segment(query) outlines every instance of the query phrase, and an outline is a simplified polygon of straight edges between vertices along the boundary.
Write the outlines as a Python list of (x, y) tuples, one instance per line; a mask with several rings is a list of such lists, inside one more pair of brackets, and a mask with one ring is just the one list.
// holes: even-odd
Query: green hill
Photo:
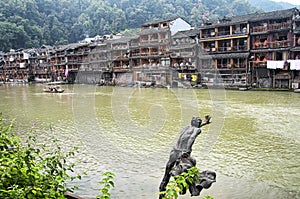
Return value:
[(116, 33), (130, 29), (139, 28), (141, 24), (159, 19), (166, 19), (176, 16), (180, 16), (195, 27), (200, 26), (203, 21), (213, 18), (236, 15), (241, 15), (255, 12), (259, 10), (252, 6), (245, 0), (13, 0), (0, 0), (0, 51), (6, 51), (13, 49), (39, 47), (43, 45), (54, 45), (65, 44), (79, 41), (89, 36), (93, 37), (97, 35)]

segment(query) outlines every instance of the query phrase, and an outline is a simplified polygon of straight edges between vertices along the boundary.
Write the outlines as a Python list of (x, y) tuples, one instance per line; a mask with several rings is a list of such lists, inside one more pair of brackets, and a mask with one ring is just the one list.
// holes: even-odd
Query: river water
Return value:
[[(80, 149), (74, 160), (78, 172), (86, 171), (88, 175), (83, 175), (82, 180), (70, 183), (70, 185), (78, 184), (80, 188), (75, 193), (86, 198), (95, 198), (100, 187), (98, 184), (104, 171), (111, 171), (116, 174), (115, 187), (111, 192), (113, 198), (158, 198), (158, 189), (170, 151), (182, 127), (188, 125), (192, 116), (199, 115), (203, 117), (207, 114), (212, 115), (212, 123), (202, 128), (202, 132), (194, 143), (192, 155), (197, 161), (197, 166), (204, 170), (214, 170), (217, 174), (217, 182), (209, 189), (201, 192), (201, 196), (210, 195), (218, 199), (262, 198), (266, 199), (283, 198), (300, 198), (300, 94), (285, 92), (231, 91), (207, 89), (174, 89), (110, 87), (100, 87), (85, 85), (64, 85), (65, 92), (60, 94), (43, 93), (43, 85), (0, 85), (0, 110), (6, 118), (16, 118), (16, 130), (23, 138), (33, 133), (38, 139), (38, 143), (50, 143), (50, 139), (58, 139), (63, 149), (69, 152), (75, 145)], [(190, 198), (186, 195), (180, 198)]]

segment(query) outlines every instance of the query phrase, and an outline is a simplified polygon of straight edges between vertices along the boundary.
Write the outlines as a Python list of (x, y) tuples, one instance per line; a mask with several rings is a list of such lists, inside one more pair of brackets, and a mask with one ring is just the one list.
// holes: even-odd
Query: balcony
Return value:
[(218, 52), (226, 52), (227, 50), (227, 52), (232, 50), (232, 47), (220, 47), (215, 50)]
[(206, 32), (202, 34), (202, 38), (207, 38), (214, 37), (217, 35), (215, 34), (217, 33), (213, 32), (208, 33)]
[(269, 48), (269, 44), (267, 40), (266, 38), (266, 40), (262, 42), (258, 41), (255, 42), (253, 46), (253, 49), (256, 49)]
[(252, 33), (267, 32), (267, 31), (276, 30), (287, 29), (291, 27), (291, 22), (281, 22), (283, 23), (278, 23), (265, 25), (261, 26), (256, 26), (252, 28)]
[(253, 49), (271, 48), (283, 48), (290, 47), (291, 45), (289, 40), (285, 40), (279, 41), (268, 42), (266, 39), (264, 42), (255, 42), (254, 47), (253, 45)]
[(218, 32), (217, 31), (217, 36), (226, 36), (230, 35), (230, 31), (228, 30), (222, 30)]
[(127, 71), (131, 70), (130, 66), (114, 66), (113, 69), (114, 72), (129, 72)]
[(161, 52), (142, 52), (136, 55), (140, 56), (158, 56), (164, 54)]
[(291, 24), (290, 22), (281, 22), (283, 23), (270, 24), (268, 25), (268, 29), (271, 30), (277, 30), (290, 28)]
[(253, 27), (252, 30), (253, 33), (265, 32), (269, 29), (268, 28), (267, 26), (255, 26), (257, 27)]
[(269, 46), (271, 47), (269, 48), (281, 48), (290, 47), (291, 45), (290, 46), (290, 41), (288, 40), (281, 40), (283, 41), (278, 41), (270, 42)]
[(247, 47), (247, 45), (236, 45), (238, 46), (233, 46), (232, 50), (235, 51), (244, 51), (248, 50)]
[(217, 64), (217, 69), (226, 70), (231, 69), (231, 65), (229, 64)]

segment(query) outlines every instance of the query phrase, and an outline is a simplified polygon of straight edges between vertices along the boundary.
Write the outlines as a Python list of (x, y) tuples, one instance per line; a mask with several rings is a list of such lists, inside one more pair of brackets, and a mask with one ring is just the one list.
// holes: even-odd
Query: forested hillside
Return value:
[(291, 8), (296, 7), (296, 6), (289, 3), (283, 2), (277, 3), (271, 0), (247, 0), (251, 5), (262, 9), (267, 12), (278, 10), (290, 9)]
[(0, 0), (0, 51), (7, 51), (11, 49), (38, 47), (44, 44), (51, 45), (65, 44), (81, 40), (86, 37), (119, 32), (128, 29), (139, 28), (143, 23), (159, 19), (164, 19), (176, 16), (180, 16), (194, 26), (199, 26), (205, 20), (224, 16), (241, 15), (257, 11), (257, 10), (244, 0)]

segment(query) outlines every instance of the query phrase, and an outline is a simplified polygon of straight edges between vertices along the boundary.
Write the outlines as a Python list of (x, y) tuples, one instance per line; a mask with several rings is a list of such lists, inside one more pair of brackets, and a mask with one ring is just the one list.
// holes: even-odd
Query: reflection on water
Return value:
[[(161, 180), (169, 153), (181, 128), (189, 123), (192, 116), (209, 114), (213, 116), (213, 123), (208, 127), (203, 128), (203, 132), (195, 142), (192, 155), (196, 158), (198, 166), (202, 169), (209, 169), (217, 172), (217, 182), (208, 190), (203, 191), (202, 196), (209, 194), (219, 199), (260, 198), (300, 198), (299, 188), (300, 184), (300, 131), (300, 94), (284, 92), (247, 92), (215, 90), (153, 89), (120, 88), (108, 87), (98, 87), (82, 85), (64, 85), (65, 93), (58, 94), (42, 93), (42, 85), (2, 85), (0, 89), (0, 109), (6, 116), (17, 120), (17, 129), (23, 137), (29, 134), (35, 134), (39, 139), (40, 143), (47, 143), (52, 138), (59, 138), (64, 149), (71, 150), (73, 146), (79, 146), (80, 152), (75, 160), (80, 170), (88, 169), (88, 175), (78, 182), (80, 188), (76, 193), (87, 198), (94, 198), (98, 193), (98, 183), (103, 172), (108, 170), (117, 173), (116, 186), (112, 193), (112, 198), (157, 198), (158, 187)], [(30, 131), (32, 125), (35, 121), (38, 125), (36, 130)], [(188, 195), (181, 198), (189, 198)]]

